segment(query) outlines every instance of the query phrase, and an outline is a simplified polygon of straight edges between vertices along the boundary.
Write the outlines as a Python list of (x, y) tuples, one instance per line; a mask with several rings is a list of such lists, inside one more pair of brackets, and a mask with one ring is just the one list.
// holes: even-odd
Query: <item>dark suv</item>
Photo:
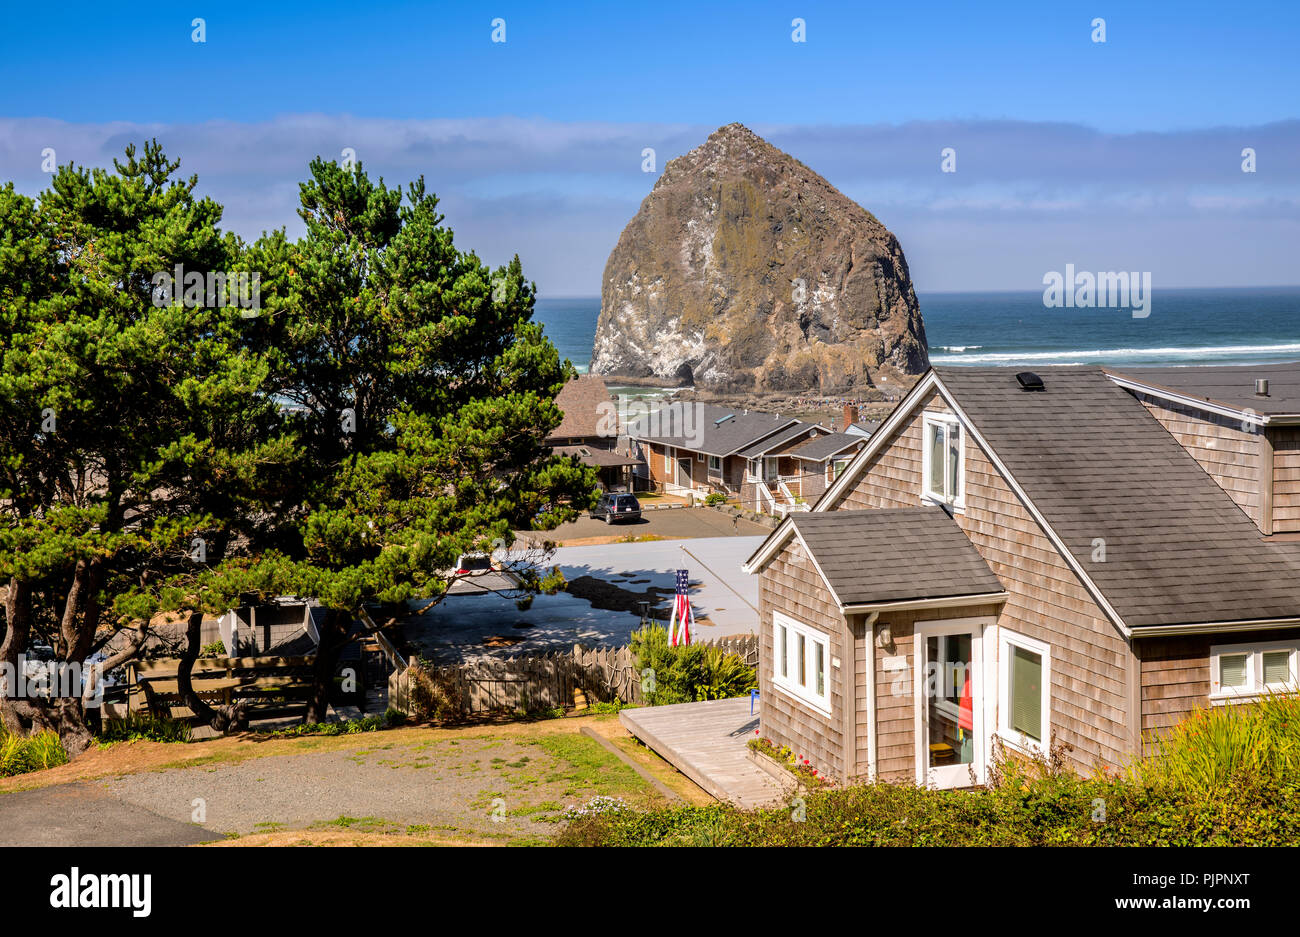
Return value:
[(618, 521), (635, 521), (641, 519), (641, 505), (635, 496), (629, 493), (606, 493), (601, 496), (597, 504), (590, 514), (592, 518), (603, 518), (608, 525)]

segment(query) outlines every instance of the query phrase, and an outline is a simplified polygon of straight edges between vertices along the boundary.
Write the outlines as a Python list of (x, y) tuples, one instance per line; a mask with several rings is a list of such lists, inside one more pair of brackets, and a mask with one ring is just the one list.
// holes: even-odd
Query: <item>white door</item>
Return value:
[(984, 783), (986, 756), (984, 714), (985, 687), (983, 653), (984, 629), (993, 619), (955, 619), (948, 621), (918, 622), (913, 637), (915, 672), (916, 779), (917, 783), (936, 788), (969, 787)]

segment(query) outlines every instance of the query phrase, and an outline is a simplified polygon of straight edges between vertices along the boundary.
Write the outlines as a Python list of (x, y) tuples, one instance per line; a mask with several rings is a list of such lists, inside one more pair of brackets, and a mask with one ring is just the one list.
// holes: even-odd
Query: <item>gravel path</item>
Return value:
[(347, 750), (261, 757), (240, 763), (141, 773), (98, 782), (107, 793), (125, 803), (180, 822), (195, 822), (211, 832), (246, 834), (329, 825), (388, 832), (440, 830), (478, 841), (547, 838), (557, 831), (553, 819), (564, 806), (585, 803), (597, 794), (637, 794), (645, 783), (588, 739), (571, 740), (563, 743), (577, 751), (576, 760), (608, 758), (610, 765), (585, 771), (539, 744), (496, 738), (447, 739), (400, 745), (379, 740)]

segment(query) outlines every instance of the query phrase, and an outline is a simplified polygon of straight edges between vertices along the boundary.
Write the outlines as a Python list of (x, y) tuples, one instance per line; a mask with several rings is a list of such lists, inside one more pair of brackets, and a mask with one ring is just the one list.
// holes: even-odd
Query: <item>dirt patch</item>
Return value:
[(480, 643), (487, 647), (496, 648), (511, 647), (522, 643), (525, 639), (520, 637), (501, 635), (492, 635), (484, 638)]

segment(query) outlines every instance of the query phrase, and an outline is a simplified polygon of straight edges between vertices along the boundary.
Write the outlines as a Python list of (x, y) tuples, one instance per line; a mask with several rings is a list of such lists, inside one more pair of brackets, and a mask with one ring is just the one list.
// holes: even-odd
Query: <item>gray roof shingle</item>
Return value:
[(781, 450), (780, 454), (815, 461), (821, 461), (851, 448), (865, 445), (868, 439), (861, 435), (839, 432), (835, 433), (820, 433), (814, 437), (805, 439)]
[(815, 430), (821, 435), (827, 431), (815, 424), (797, 421), (788, 427), (753, 444), (744, 448), (736, 454), (745, 458), (754, 458), (767, 453), (775, 454), (774, 450), (786, 451), (783, 447), (789, 442), (803, 438), (807, 438), (808, 433)]
[(997, 593), (1004, 588), (965, 534), (941, 507), (917, 507), (911, 508), (851, 510), (791, 514), (792, 523), (843, 605), (852, 605)]
[(717, 456), (726, 456), (769, 436), (797, 422), (794, 418), (774, 414), (699, 403), (674, 401), (661, 409), (631, 424), (628, 429), (629, 435), (639, 440), (660, 443)]
[[(1266, 365), (1182, 367), (1163, 367), (1124, 369), (1106, 368), (1107, 372), (1123, 378), (1239, 410), (1249, 409), (1262, 415), (1300, 415), (1300, 362)], [(1260, 397), (1254, 394), (1254, 383), (1257, 378), (1266, 378), (1269, 382), (1269, 395)]]
[[(938, 378), (1116, 612), (1132, 627), (1280, 618), (1300, 616), (1300, 544), (1264, 540), (1254, 523), (1142, 404), (1097, 368), (1041, 368), (1044, 391), (1022, 391), (1011, 368), (936, 367)], [(1104, 541), (1104, 560), (1093, 560), (1095, 541)]]

